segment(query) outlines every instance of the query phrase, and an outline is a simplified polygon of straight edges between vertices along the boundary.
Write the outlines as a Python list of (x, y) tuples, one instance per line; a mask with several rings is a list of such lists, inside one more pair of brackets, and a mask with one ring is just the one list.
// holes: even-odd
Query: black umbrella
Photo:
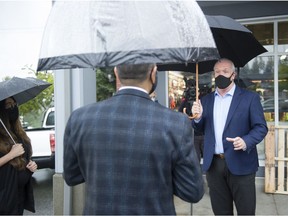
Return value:
[[(1, 82), (0, 83), (0, 101), (13, 96), (18, 104), (19, 105), (20, 105), (34, 98), (35, 97), (44, 90), (52, 84), (49, 83), (32, 77), (24, 78), (13, 77), (12, 79)], [(0, 117), (0, 122), (15, 145), (16, 143), (15, 141), (7, 129), (1, 118)]]
[(267, 51), (259, 42), (254, 36), (251, 31), (235, 20), (229, 17), (225, 16), (206, 16), (208, 22), (212, 32), (218, 50), (221, 57), (224, 57), (232, 60), (236, 67), (243, 67), (251, 60), (255, 57)]
[(50, 14), (44, 31), (37, 71), (46, 70), (107, 67), (125, 64), (136, 64), (149, 63), (164, 64), (200, 62), (218, 59), (219, 55), (210, 29), (204, 14), (195, 0), (183, 1), (173, 1), (169, 0), (165, 1), (124, 1), (55, 1)]
[(19, 105), (20, 105), (34, 98), (35, 97), (44, 90), (51, 85), (51, 84), (45, 81), (31, 77), (25, 78), (13, 77), (12, 79), (1, 82), (0, 83), (0, 101), (1, 101), (9, 97), (13, 96)]
[[(251, 60), (255, 57), (267, 51), (257, 40), (254, 36), (251, 31), (235, 20), (229, 17), (225, 16), (210, 16), (206, 15), (206, 18), (210, 27), (219, 53), (221, 58), (227, 58), (233, 61), (233, 62), (238, 69), (238, 79), (239, 77), (239, 68), (244, 66)], [(202, 74), (208, 72), (213, 71), (213, 67), (216, 62), (215, 60), (208, 60), (210, 61), (200, 62), (198, 72), (196, 69), (195, 63), (183, 64), (173, 64), (159, 65), (157, 70), (172, 70), (190, 72), (196, 72), (196, 88), (198, 88), (198, 73)], [(198, 90), (197, 92), (196, 98), (198, 98)]]
[[(233, 62), (236, 67), (243, 67), (251, 60), (255, 57), (267, 51), (259, 42), (254, 36), (251, 31), (235, 20), (229, 17), (225, 16), (210, 16), (206, 15), (206, 18), (210, 27), (219, 53), (221, 58), (228, 58)], [(173, 70), (189, 72), (195, 72), (195, 63), (191, 63), (189, 64), (173, 64), (159, 65), (158, 68), (160, 70)], [(213, 71), (213, 68), (216, 61), (212, 60), (203, 62), (199, 64), (199, 74), (208, 72)]]

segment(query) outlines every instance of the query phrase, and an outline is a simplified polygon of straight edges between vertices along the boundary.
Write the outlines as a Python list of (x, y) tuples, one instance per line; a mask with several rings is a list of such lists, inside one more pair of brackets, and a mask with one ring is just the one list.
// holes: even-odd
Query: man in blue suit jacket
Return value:
[(121, 88), (114, 96), (104, 101), (80, 108), (72, 113), (66, 126), (64, 138), (64, 177), (67, 184), (73, 186), (85, 182), (85, 202), (83, 214), (88, 215), (115, 215), (119, 214), (126, 215), (176, 215), (173, 194), (188, 202), (198, 202), (202, 197), (204, 192), (202, 172), (193, 143), (193, 130), (189, 119), (184, 115), (166, 108), (151, 100), (148, 93), (155, 91), (157, 67), (153, 65), (125, 65), (116, 67), (114, 71), (117, 79), (121, 81)]
[(194, 102), (192, 108), (192, 113), (198, 115), (192, 122), (194, 128), (204, 132), (204, 144), (203, 169), (206, 173), (212, 207), (215, 215), (233, 215), (233, 202), (234, 200), (238, 215), (255, 215), (256, 206), (255, 175), (259, 165), (256, 145), (262, 141), (266, 135), (268, 131), (260, 99), (258, 94), (240, 88), (235, 85), (234, 81), (236, 74), (233, 62), (227, 59), (220, 59), (214, 67), (216, 90), (203, 98), (198, 103)]

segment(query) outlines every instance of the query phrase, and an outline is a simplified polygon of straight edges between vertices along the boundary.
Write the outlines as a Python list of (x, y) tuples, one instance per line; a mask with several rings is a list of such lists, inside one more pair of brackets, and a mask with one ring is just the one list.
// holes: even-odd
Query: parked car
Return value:
[(37, 163), (38, 167), (38, 169), (49, 168), (54, 169), (55, 167), (55, 137), (54, 126), (55, 128), (54, 119), (54, 106), (53, 108), (49, 108), (45, 113), (42, 122), (42, 127), (40, 128), (25, 129), (26, 132), (31, 141), (32, 149), (33, 150), (32, 159), (33, 160)]
[[(275, 99), (273, 98), (269, 98), (271, 99), (265, 100), (263, 101), (262, 104), (264, 112), (276, 112), (274, 111), (275, 105)], [(279, 108), (279, 112), (288, 112), (288, 99), (284, 98), (280, 98), (278, 103)]]

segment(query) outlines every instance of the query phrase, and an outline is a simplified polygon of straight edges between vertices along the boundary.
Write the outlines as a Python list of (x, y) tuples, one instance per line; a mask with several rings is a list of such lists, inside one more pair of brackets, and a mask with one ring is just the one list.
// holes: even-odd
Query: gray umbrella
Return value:
[(204, 14), (195, 0), (183, 1), (177, 0), (173, 1), (169, 0), (165, 1), (129, 1), (125, 0), (121, 1), (55, 1), (50, 14), (44, 31), (37, 71), (46, 70), (107, 67), (125, 64), (153, 63), (160, 64), (200, 62), (207, 61), (219, 58), (218, 52), (210, 29)]
[(20, 105), (34, 98), (35, 97), (44, 90), (51, 85), (51, 84), (45, 81), (31, 77), (25, 78), (13, 77), (12, 79), (1, 82), (0, 83), (0, 101), (1, 101), (9, 97), (13, 96), (19, 105)]

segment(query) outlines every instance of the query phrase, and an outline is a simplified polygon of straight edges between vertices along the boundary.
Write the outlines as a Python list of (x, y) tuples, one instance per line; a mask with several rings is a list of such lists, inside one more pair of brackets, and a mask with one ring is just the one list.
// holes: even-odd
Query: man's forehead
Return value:
[(228, 62), (220, 62), (216, 64), (214, 68), (217, 69), (217, 68), (226, 69), (230, 69), (231, 67), (230, 63)]

